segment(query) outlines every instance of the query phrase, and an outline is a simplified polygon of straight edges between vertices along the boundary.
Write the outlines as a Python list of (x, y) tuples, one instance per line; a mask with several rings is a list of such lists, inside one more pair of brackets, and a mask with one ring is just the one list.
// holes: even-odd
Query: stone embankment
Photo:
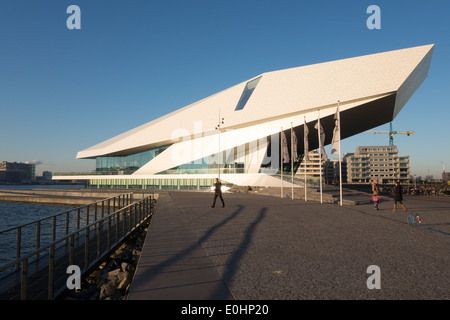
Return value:
[(122, 194), (133, 192), (133, 199), (138, 200), (155, 192), (151, 191), (145, 190), (117, 189), (67, 189), (61, 188), (63, 189), (50, 189), (10, 190), (0, 190), (0, 201), (7, 202), (35, 203), (46, 204), (52, 204), (76, 206), (80, 206), (85, 205)]
[(63, 298), (67, 300), (125, 300), (129, 290), (142, 249), (143, 244), (147, 233), (148, 227), (150, 222), (147, 222), (123, 243), (94, 270), (83, 279), (80, 290), (72, 290)]
[[(308, 201), (328, 203), (338, 203), (340, 200), (340, 192), (339, 188), (328, 185), (323, 187), (322, 198), (318, 187), (308, 187), (306, 196)], [(256, 194), (270, 196), (281, 197), (280, 187), (263, 187), (241, 186), (234, 186), (228, 191), (236, 193), (241, 193)], [(371, 203), (371, 195), (364, 192), (357, 191), (345, 188), (343, 190), (343, 205), (351, 205), (349, 206)], [(294, 187), (294, 198), (296, 199), (305, 200), (305, 189), (302, 187)], [(282, 195), (283, 198), (291, 198), (292, 188), (290, 187), (284, 187)]]

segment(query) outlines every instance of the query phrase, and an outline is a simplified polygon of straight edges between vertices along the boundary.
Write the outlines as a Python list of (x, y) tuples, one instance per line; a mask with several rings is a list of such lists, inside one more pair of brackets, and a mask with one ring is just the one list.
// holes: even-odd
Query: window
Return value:
[(262, 77), (259, 77), (255, 79), (250, 81), (247, 83), (245, 88), (235, 109), (235, 111), (240, 110), (242, 110), (245, 106), (247, 102), (252, 94), (261, 78)]
[(96, 158), (96, 169), (97, 173), (102, 174), (131, 174), (154, 158), (157, 155), (169, 147), (169, 145), (154, 149), (132, 154), (128, 155), (110, 156), (101, 156)]

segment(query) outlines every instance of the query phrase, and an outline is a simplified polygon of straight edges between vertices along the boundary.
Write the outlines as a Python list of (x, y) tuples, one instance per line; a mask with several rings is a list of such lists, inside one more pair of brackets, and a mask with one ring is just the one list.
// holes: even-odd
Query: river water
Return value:
[[(14, 260), (16, 249), (16, 232), (1, 233), (1, 231), (41, 219), (58, 213), (67, 211), (75, 207), (72, 206), (39, 204), (29, 203), (7, 202), (0, 202), (0, 267), (9, 262)], [(21, 232), (22, 243), (21, 248), (22, 255), (34, 251), (34, 247), (36, 234), (35, 225), (28, 227), (24, 227)], [(84, 186), (72, 185), (0, 185), (0, 189), (14, 190), (35, 189), (84, 188)], [(42, 238), (41, 243), (49, 240), (51, 229), (51, 220), (41, 224), (41, 234)]]

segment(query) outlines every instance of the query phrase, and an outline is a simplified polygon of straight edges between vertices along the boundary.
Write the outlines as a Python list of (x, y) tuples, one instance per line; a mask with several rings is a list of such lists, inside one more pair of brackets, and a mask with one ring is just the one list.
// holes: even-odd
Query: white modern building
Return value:
[[(289, 157), (284, 160), (284, 174), (289, 174), (292, 167), (297, 170), (301, 156), (304, 152), (304, 123), (309, 127), (308, 150), (313, 150), (319, 147), (317, 131), (314, 127), (319, 118), (325, 134), (325, 145), (330, 144), (335, 123), (333, 118), (339, 102), (342, 139), (381, 125), (393, 120), (427, 76), (431, 61), (434, 45), (416, 47), (264, 73), (105, 141), (79, 152), (77, 159), (96, 159), (96, 170), (89, 174), (79, 175), (54, 174), (53, 180), (87, 180), (90, 187), (125, 187), (199, 189), (210, 186), (214, 178), (219, 177), (225, 183), (235, 185), (268, 186), (280, 186), (280, 132), (285, 132)], [(291, 127), (296, 136), (295, 144), (291, 139)]]

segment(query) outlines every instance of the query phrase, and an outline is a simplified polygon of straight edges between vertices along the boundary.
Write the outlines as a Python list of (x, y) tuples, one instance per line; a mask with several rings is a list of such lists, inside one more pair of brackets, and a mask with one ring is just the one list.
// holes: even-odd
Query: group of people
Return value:
[[(402, 187), (398, 181), (393, 188), (394, 198), (394, 203), (393, 212), (397, 212), (397, 203), (401, 203), (400, 204), (403, 209), (403, 213), (407, 211), (406, 207), (403, 203), (403, 198)], [(378, 182), (375, 178), (372, 183), (372, 198), (374, 209), (378, 210), (378, 204), (380, 200), (380, 190)], [(210, 206), (214, 209), (217, 198), (219, 197), (222, 203), (222, 207), (225, 207), (225, 205), (222, 194), (222, 187), (221, 183), (217, 177), (215, 180), (215, 184), (213, 204)]]
[(424, 196), (422, 195), (429, 196), (446, 196), (450, 195), (450, 192), (447, 187), (433, 187), (435, 186), (429, 187), (425, 187), (421, 186), (419, 187), (409, 187), (407, 190), (408, 194), (413, 195), (417, 195)]
[[(393, 212), (397, 212), (397, 203), (399, 202), (403, 209), (403, 212), (407, 211), (406, 207), (403, 203), (403, 197), (402, 188), (399, 182), (396, 182), (396, 183), (393, 189), (394, 197), (394, 205)], [(374, 209), (378, 210), (378, 205), (380, 198), (380, 189), (378, 185), (378, 182), (375, 178), (372, 183), (372, 199), (374, 207)]]

